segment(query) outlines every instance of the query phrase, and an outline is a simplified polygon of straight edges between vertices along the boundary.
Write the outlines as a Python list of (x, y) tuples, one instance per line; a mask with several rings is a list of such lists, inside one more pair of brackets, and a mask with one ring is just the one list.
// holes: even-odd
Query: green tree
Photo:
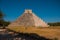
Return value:
[(60, 22), (56, 22), (54, 23), (47, 23), (51, 26), (60, 26)]
[(11, 23), (6, 21), (4, 19), (5, 16), (1, 10), (0, 11), (0, 27), (1, 27), (9, 26), (7, 25)]
[(4, 20), (3, 19), (4, 15), (0, 9), (0, 26), (4, 26), (3, 25)]
[(0, 9), (0, 20), (3, 20), (4, 15)]

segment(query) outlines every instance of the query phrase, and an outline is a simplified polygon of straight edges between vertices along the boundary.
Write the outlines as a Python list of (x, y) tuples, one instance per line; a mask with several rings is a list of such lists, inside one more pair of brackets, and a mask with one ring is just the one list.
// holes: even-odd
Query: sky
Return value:
[(31, 9), (37, 16), (43, 20), (48, 23), (49, 22), (60, 22), (60, 0), (0, 0), (0, 8), (5, 15), (4, 20), (8, 21), (12, 21), (11, 22), (16, 20), (21, 14), (22, 16), (22, 12), (23, 13), (25, 9)]

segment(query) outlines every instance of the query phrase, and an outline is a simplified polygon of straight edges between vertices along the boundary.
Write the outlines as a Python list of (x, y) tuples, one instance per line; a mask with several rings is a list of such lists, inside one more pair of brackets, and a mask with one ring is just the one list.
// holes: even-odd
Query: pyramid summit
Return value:
[(27, 10), (26, 9), (24, 13), (32, 13), (32, 10), (28, 9)]
[(16, 21), (12, 22), (9, 26), (22, 26), (27, 27), (31, 26), (40, 27), (48, 27), (48, 24), (43, 21), (42, 19), (37, 17), (32, 11), (33, 10), (25, 10), (25, 11)]

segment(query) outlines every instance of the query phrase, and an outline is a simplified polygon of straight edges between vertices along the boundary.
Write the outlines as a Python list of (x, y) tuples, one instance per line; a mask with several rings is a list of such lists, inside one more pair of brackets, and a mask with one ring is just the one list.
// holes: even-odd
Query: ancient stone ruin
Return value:
[(38, 27), (48, 27), (48, 24), (44, 22), (41, 18), (37, 17), (32, 11), (33, 10), (25, 10), (25, 11), (17, 20), (13, 22), (9, 25), (10, 27), (15, 26), (22, 26), (27, 27), (31, 26)]

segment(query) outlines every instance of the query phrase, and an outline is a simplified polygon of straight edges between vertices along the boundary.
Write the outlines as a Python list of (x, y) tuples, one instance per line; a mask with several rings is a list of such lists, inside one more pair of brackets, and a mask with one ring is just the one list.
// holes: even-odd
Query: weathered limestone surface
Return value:
[(12, 22), (9, 26), (30, 26), (43, 27), (48, 27), (47, 23), (46, 23), (35, 15), (32, 11), (33, 10), (25, 10), (25, 11), (16, 21)]

